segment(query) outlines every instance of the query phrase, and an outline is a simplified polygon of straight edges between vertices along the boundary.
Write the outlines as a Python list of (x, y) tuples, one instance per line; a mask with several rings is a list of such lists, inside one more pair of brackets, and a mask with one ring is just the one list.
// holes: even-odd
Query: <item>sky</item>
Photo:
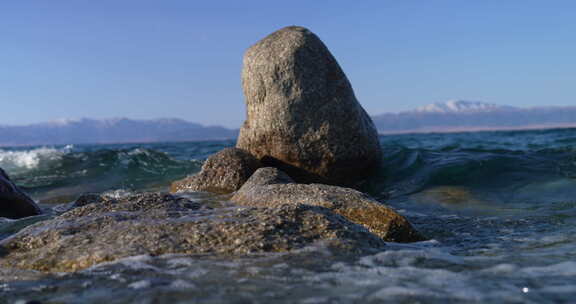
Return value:
[(404, 111), (431, 103), (457, 99), (470, 100), (522, 107), (549, 105), (576, 105), (576, 1), (493, 0), (475, 1), (414, 0), (398, 1), (299, 1), (94, 0), (19, 0), (0, 2), (0, 125), (19, 125), (61, 119), (128, 117), (134, 119), (179, 118), (207, 125), (220, 125), (237, 129), (245, 118), (245, 108), (240, 79), (243, 54), (248, 47), (272, 32), (285, 26), (296, 25), (307, 27), (321, 38), (335, 56), (351, 82), (358, 100), (370, 114)]

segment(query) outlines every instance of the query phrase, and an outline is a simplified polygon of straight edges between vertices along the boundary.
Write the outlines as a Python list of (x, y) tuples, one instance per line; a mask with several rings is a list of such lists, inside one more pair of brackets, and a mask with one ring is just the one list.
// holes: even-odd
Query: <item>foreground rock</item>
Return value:
[(400, 242), (412, 242), (425, 240), (411, 225), (405, 218), (392, 209), (383, 205), (365, 194), (352, 189), (319, 184), (297, 184), (287, 175), (275, 168), (268, 167), (257, 170), (243, 186), (231, 199), (235, 203), (245, 206), (273, 207), (278, 208), (287, 205), (304, 204), (323, 207), (343, 216), (352, 222), (362, 225), (370, 231), (387, 241)]
[(358, 102), (347, 78), (330, 52), (318, 37), (305, 28), (293, 26), (284, 28), (269, 35), (248, 49), (244, 57), (242, 74), (243, 90), (246, 98), (247, 118), (240, 131), (237, 147), (247, 150), (261, 160), (265, 165), (278, 168), (287, 173), (298, 182), (316, 182), (343, 185), (352, 185), (359, 180), (365, 178), (377, 169), (382, 156), (377, 133), (372, 121)]
[(123, 257), (146, 254), (155, 255), (174, 253), (194, 254), (199, 253), (233, 255), (241, 255), (254, 252), (278, 252), (301, 248), (319, 241), (323, 241), (341, 250), (353, 251), (372, 250), (384, 246), (383, 241), (359, 225), (353, 223), (323, 207), (299, 204), (285, 205), (277, 208), (241, 207), (211, 208), (196, 202), (166, 194), (150, 193), (130, 196), (119, 199), (92, 196), (81, 200), (80, 206), (53, 219), (29, 226), (13, 236), (0, 242), (0, 267), (39, 270), (49, 272), (74, 271), (83, 269), (98, 263), (115, 260)]
[(263, 165), (253, 156), (242, 149), (234, 148), (227, 148), (209, 157), (204, 164), (200, 173), (182, 180), (174, 182), (171, 186), (171, 192), (188, 191), (201, 191), (219, 193), (229, 193), (238, 190), (253, 173), (255, 171)]
[(37, 204), (23, 192), (13, 183), (5, 172), (5, 171), (0, 168), (0, 217), (3, 217), (15, 219), (42, 214), (41, 211)]

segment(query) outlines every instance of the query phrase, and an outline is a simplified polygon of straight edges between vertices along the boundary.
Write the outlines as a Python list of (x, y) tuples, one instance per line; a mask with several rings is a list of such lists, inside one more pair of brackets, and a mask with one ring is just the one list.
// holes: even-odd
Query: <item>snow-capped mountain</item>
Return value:
[(461, 113), (465, 112), (469, 113), (474, 112), (486, 112), (502, 110), (512, 110), (516, 108), (509, 106), (505, 106), (477, 101), (455, 100), (451, 100), (446, 102), (440, 102), (427, 105), (414, 109), (413, 112), (424, 113)]
[(380, 133), (417, 132), (435, 132), (481, 130), (537, 128), (564, 127), (576, 127), (576, 107), (548, 107), (520, 108), (503, 105), (499, 105), (477, 101), (454, 100), (441, 103), (436, 103), (420, 107), (413, 110), (397, 113), (386, 113), (378, 115), (372, 117), (376, 127)]
[(98, 143), (154, 142), (169, 141), (187, 141), (236, 138), (238, 131), (216, 126), (204, 126), (178, 119), (135, 120), (124, 118), (100, 119), (84, 119), (72, 119), (60, 120), (23, 126), (0, 126), (0, 146), (61, 144)]

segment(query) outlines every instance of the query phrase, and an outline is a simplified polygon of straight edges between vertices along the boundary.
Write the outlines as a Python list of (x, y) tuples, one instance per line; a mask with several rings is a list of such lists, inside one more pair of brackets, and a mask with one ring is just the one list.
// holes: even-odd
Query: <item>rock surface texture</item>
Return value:
[(346, 218), (352, 222), (362, 225), (385, 241), (402, 242), (412, 242), (425, 240), (411, 225), (405, 218), (392, 209), (371, 198), (367, 195), (353, 189), (319, 184), (295, 184), (289, 176), (275, 168), (268, 167), (257, 170), (243, 186), (231, 199), (234, 203), (245, 206), (271, 207), (278, 208), (282, 206), (302, 204), (324, 207)]
[(381, 158), (381, 150), (376, 130), (371, 119), (357, 101), (350, 83), (335, 59), (320, 39), (310, 31), (301, 27), (291, 26), (276, 31), (249, 48), (245, 54), (243, 62), (242, 80), (247, 109), (247, 119), (242, 126), (236, 147), (246, 150), (261, 160), (264, 165), (276, 167), (287, 173), (298, 182), (316, 182), (340, 185), (351, 185), (372, 173), (379, 165)]
[(147, 254), (154, 255), (174, 253), (239, 255), (262, 252), (280, 252), (301, 248), (319, 241), (327, 243), (330, 247), (351, 252), (373, 251), (385, 246), (384, 242), (366, 229), (323, 207), (298, 204), (280, 206), (276, 208), (223, 206), (216, 208), (173, 195), (157, 193), (146, 193), (116, 199), (92, 196), (83, 198), (79, 206), (52, 219), (30, 225), (11, 237), (0, 242), (0, 267), (37, 270), (47, 272), (63, 272), (80, 270), (102, 262), (111, 261), (124, 257)]
[(0, 217), (3, 217), (15, 219), (42, 214), (41, 211), (37, 204), (23, 192), (13, 183), (3, 169), (0, 168)]
[(201, 191), (219, 193), (229, 193), (238, 190), (244, 183), (256, 170), (262, 166), (260, 162), (253, 156), (244, 150), (236, 148), (227, 148), (209, 157), (204, 164), (200, 173), (182, 180), (174, 182), (171, 186), (171, 192), (188, 191)]

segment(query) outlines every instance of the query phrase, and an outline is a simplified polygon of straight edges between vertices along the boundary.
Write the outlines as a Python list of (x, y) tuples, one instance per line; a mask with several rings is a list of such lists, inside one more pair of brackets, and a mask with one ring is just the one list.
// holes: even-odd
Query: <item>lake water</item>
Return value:
[[(389, 244), (381, 253), (357, 256), (343, 255), (321, 246), (308, 247), (291, 253), (267, 254), (231, 258), (187, 255), (138, 256), (96, 266), (80, 272), (41, 276), (27, 273), (19, 277), (0, 275), (0, 303), (24, 303), (33, 299), (45, 303), (304, 303), (546, 303), (573, 302), (576, 296), (576, 129), (532, 131), (387, 135), (380, 138), (385, 155), (383, 169), (364, 186), (369, 193), (407, 217), (430, 241), (410, 244)], [(211, 141), (205, 142), (114, 145), (75, 145), (51, 147), (0, 148), (0, 166), (50, 214), (55, 214), (80, 194), (86, 192), (128, 193), (142, 191), (166, 191), (170, 182), (199, 171), (205, 158), (225, 147), (234, 146), (234, 141)], [(0, 219), (0, 238), (6, 238), (25, 226), (51, 216), (42, 216), (19, 220)]]

